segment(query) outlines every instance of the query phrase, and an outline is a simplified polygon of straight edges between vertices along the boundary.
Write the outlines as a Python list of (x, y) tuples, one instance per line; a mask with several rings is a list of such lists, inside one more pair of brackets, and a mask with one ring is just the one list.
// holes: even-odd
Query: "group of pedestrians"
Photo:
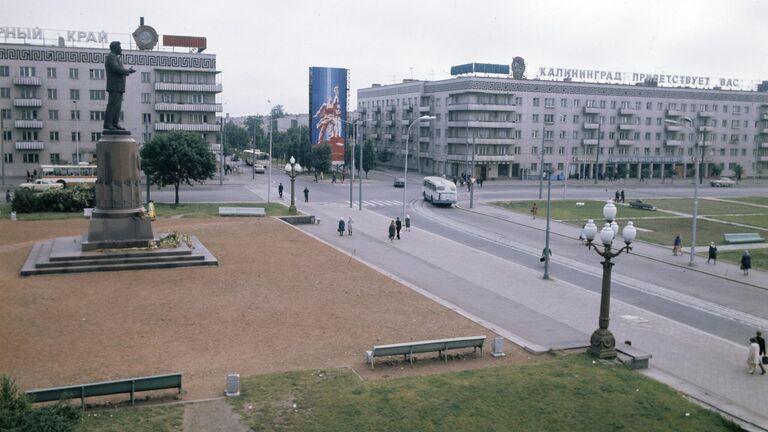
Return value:
[(762, 335), (761, 331), (757, 331), (756, 336), (749, 339), (750, 345), (749, 345), (747, 362), (749, 374), (754, 374), (759, 366), (762, 376), (766, 373), (763, 364), (768, 364), (768, 356), (766, 356), (765, 347), (765, 341)]
[[(391, 243), (396, 239), (400, 240), (401, 238), (400, 234), (403, 227), (403, 223), (398, 216), (395, 220), (392, 220), (388, 228), (388, 236)], [(405, 219), (405, 231), (410, 231), (411, 225), (411, 219), (409, 214), (406, 214)]]
[(614, 198), (614, 202), (619, 203), (619, 202), (624, 203), (625, 201), (625, 194), (624, 190), (616, 190)]
[(340, 236), (344, 235), (345, 231), (347, 232), (349, 236), (351, 236), (353, 232), (353, 224), (354, 222), (350, 215), (345, 223), (345, 221), (343, 218), (340, 218), (338, 222), (338, 226), (337, 231), (338, 231)]

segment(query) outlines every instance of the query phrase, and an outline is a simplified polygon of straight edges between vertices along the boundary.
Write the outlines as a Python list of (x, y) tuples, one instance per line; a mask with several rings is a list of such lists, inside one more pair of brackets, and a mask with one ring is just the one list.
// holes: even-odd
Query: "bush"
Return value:
[(18, 432), (25, 431), (39, 431), (62, 432), (72, 431), (80, 420), (81, 412), (74, 407), (61, 402), (38, 409), (34, 409), (28, 396), (18, 390), (13, 379), (3, 374), (0, 378), (0, 431)]
[(44, 212), (78, 212), (88, 207), (93, 207), (95, 203), (95, 188), (91, 186), (81, 185), (75, 185), (62, 188), (50, 189), (38, 194), (26, 189), (19, 190), (14, 196), (11, 209), (19, 213)]

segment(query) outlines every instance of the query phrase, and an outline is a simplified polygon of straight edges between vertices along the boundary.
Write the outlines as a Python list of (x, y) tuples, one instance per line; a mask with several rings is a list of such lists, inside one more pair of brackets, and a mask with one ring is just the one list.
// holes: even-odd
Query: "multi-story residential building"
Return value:
[[(108, 49), (39, 45), (2, 43), (0, 47), (0, 116), (2, 120), (3, 170), (7, 177), (23, 177), (27, 172), (40, 171), (40, 164), (86, 161), (95, 163), (95, 148), (103, 130), (103, 117), (107, 100), (104, 64)], [(128, 77), (123, 103), (120, 123), (140, 144), (149, 140), (157, 133), (172, 130), (184, 130), (199, 133), (217, 151), (220, 127), (217, 116), (223, 106), (215, 101), (223, 86), (217, 82), (216, 56), (212, 54), (150, 50), (125, 50), (127, 43), (123, 43), (123, 63), (126, 68), (133, 67), (137, 72)]]
[[(541, 175), (543, 168), (581, 178), (608, 177), (656, 178), (692, 176), (697, 151), (703, 174), (708, 176), (715, 164), (721, 166), (723, 175), (733, 175), (735, 166), (740, 165), (748, 177), (768, 173), (768, 92), (659, 87), (651, 85), (626, 85), (516, 79), (509, 77), (486, 77), (464, 76), (440, 81), (405, 81), (399, 84), (378, 85), (358, 90), (358, 112), (366, 119), (365, 138), (373, 141), (377, 151), (389, 153), (389, 164), (402, 167), (407, 140), (409, 144), (409, 165), (425, 173), (451, 176), (469, 172), (474, 160), (474, 175), (486, 178), (522, 178)], [(424, 115), (435, 116), (433, 120), (413, 122)]]

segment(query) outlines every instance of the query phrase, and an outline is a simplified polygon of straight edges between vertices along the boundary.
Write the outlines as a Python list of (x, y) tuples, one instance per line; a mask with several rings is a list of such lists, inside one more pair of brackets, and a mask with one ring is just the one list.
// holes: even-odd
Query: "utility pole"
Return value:
[(473, 130), (472, 141), (472, 158), (471, 169), (469, 177), (470, 201), (470, 209), (474, 208), (473, 207), (473, 201), (474, 185), (473, 180), (475, 172), (475, 134)]

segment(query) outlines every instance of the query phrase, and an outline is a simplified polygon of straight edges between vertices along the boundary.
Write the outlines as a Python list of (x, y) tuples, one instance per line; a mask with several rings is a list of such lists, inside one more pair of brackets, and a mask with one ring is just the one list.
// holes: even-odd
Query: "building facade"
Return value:
[[(24, 177), (27, 172), (40, 172), (40, 164), (59, 163), (95, 162), (96, 143), (101, 136), (107, 99), (104, 62), (109, 49), (19, 44), (0, 44), (0, 116), (2, 120), (2, 149), (4, 177)], [(149, 140), (157, 133), (172, 130), (183, 130), (198, 133), (217, 151), (220, 125), (216, 115), (222, 111), (222, 105), (216, 100), (223, 87), (217, 82), (216, 57), (212, 54), (160, 51), (123, 50), (124, 67), (133, 67), (137, 72), (128, 77), (123, 103), (120, 123), (140, 144)]]
[[(467, 76), (433, 82), (406, 80), (402, 84), (378, 85), (358, 90), (358, 112), (365, 121), (365, 138), (371, 140), (390, 165), (402, 166), (407, 144), (410, 166), (426, 174), (456, 176), (465, 173), (486, 179), (539, 177), (544, 169), (578, 178), (659, 178), (692, 176), (696, 161), (700, 161), (703, 176), (711, 176), (720, 167), (722, 175), (732, 175), (741, 166), (745, 176), (766, 175), (768, 171), (768, 92), (758, 92), (589, 83)], [(433, 120), (415, 122), (420, 116), (435, 116)]]

